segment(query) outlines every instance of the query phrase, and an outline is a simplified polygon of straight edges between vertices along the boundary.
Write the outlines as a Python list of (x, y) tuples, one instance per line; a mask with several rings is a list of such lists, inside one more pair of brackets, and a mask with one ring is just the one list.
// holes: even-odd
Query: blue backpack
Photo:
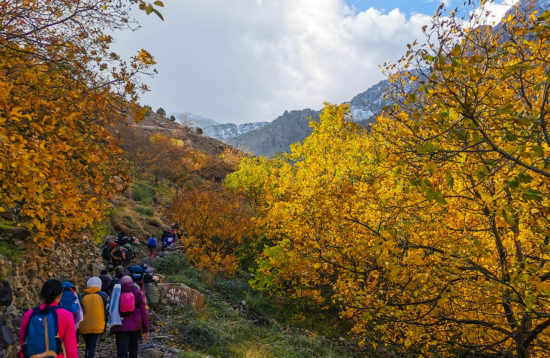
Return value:
[(150, 237), (148, 240), (147, 245), (148, 248), (156, 248), (157, 246), (157, 241), (154, 237)]
[(45, 358), (56, 358), (62, 351), (61, 341), (58, 334), (58, 323), (56, 309), (59, 307), (52, 307), (43, 313), (41, 311), (39, 307), (36, 307), (31, 314), (28, 325), (25, 331), (23, 342), (23, 347), (22, 351), (25, 358), (32, 357), (38, 355)]
[(59, 305), (61, 307), (72, 313), (76, 320), (76, 318), (80, 308), (78, 297), (71, 282), (63, 282), (63, 293)]
[(127, 266), (127, 270), (133, 275), (134, 274), (138, 274), (140, 275), (144, 273), (145, 272), (145, 268), (143, 266), (137, 265), (132, 265), (128, 267)]

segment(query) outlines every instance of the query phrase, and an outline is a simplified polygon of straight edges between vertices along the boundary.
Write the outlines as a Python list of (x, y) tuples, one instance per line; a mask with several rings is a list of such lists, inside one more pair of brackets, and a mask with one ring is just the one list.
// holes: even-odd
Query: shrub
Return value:
[(194, 322), (185, 323), (178, 325), (178, 335), (177, 340), (182, 344), (193, 349), (204, 350), (223, 345), (224, 340), (220, 331), (213, 327), (213, 325), (199, 321), (192, 321)]
[(154, 188), (143, 183), (139, 183), (131, 187), (132, 195), (133, 200), (141, 202), (146, 205), (152, 205), (156, 198), (156, 192)]
[(179, 255), (172, 253), (159, 257), (155, 258), (153, 262), (153, 266), (157, 271), (158, 273), (163, 274), (176, 274), (183, 270), (187, 265), (185, 259)]
[(16, 262), (19, 257), (22, 251), (18, 248), (12, 243), (7, 241), (1, 240), (0, 241), (0, 254), (4, 256), (8, 259), (13, 262)]
[(99, 221), (101, 222), (95, 222), (92, 226), (92, 231), (94, 240), (98, 245), (102, 242), (104, 237), (110, 234), (110, 229), (107, 223), (103, 222)]
[(133, 208), (134, 210), (135, 211), (143, 215), (150, 216), (151, 216), (154, 214), (154, 210), (152, 207), (148, 206), (137, 206)]

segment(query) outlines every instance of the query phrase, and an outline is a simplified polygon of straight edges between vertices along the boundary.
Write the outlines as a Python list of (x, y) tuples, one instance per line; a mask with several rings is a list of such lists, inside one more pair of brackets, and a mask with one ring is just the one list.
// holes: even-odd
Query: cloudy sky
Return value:
[[(143, 47), (154, 55), (159, 73), (153, 78), (143, 78), (152, 90), (143, 96), (142, 103), (151, 105), (155, 109), (162, 106), (168, 113), (189, 112), (211, 118), (221, 123), (241, 123), (272, 120), (287, 110), (308, 108), (320, 109), (325, 101), (336, 103), (345, 102), (384, 78), (379, 68), (385, 61), (398, 59), (404, 52), (407, 44), (421, 37), (421, 26), (428, 22), (441, 1), (434, 0), (164, 0), (164, 23), (154, 15), (146, 16), (139, 14), (141, 30), (117, 34), (116, 50), (129, 57)], [(449, 6), (458, 6), (463, 0), (445, 0)], [(505, 7), (498, 7), (499, 12), (505, 11)]]

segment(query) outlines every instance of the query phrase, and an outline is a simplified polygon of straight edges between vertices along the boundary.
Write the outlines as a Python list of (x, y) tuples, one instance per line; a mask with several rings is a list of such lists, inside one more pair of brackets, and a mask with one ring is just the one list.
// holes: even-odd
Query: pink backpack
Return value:
[(136, 303), (135, 297), (133, 293), (131, 292), (122, 292), (120, 296), (119, 307), (119, 311), (123, 316), (131, 313), (134, 312)]

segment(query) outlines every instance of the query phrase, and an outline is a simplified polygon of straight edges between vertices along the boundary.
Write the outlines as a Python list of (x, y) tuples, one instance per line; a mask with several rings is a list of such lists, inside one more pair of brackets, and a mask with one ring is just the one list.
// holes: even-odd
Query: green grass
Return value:
[(1, 240), (0, 241), (0, 254), (4, 256), (9, 260), (13, 262), (16, 262), (20, 256), (22, 252), (19, 248), (18, 248), (12, 243), (7, 241)]
[[(183, 283), (200, 291), (206, 298), (206, 305), (200, 311), (189, 308), (179, 308), (171, 313), (170, 330), (173, 334), (172, 343), (187, 350), (181, 356), (187, 358), (205, 357), (209, 355), (213, 357), (256, 357), (260, 358), (343, 357), (367, 357), (366, 352), (360, 350), (351, 343), (343, 346), (336, 331), (331, 326), (333, 321), (326, 319), (317, 312), (307, 316), (311, 329), (304, 329), (293, 323), (291, 316), (295, 315), (298, 305), (282, 306), (272, 298), (252, 289), (244, 279), (223, 277), (219, 275), (213, 276), (188, 264), (182, 255), (172, 253), (156, 258), (153, 264), (157, 272), (167, 276), (164, 282)], [(331, 332), (328, 336), (318, 332)], [(344, 347), (354, 346), (353, 350)]]
[(138, 183), (131, 186), (132, 199), (140, 202), (146, 205), (151, 206), (155, 202), (156, 198), (156, 192), (154, 188), (144, 183)]
[(133, 210), (136, 211), (136, 212), (146, 216), (151, 216), (154, 214), (154, 210), (152, 207), (148, 206), (143, 206), (140, 205), (133, 207)]

